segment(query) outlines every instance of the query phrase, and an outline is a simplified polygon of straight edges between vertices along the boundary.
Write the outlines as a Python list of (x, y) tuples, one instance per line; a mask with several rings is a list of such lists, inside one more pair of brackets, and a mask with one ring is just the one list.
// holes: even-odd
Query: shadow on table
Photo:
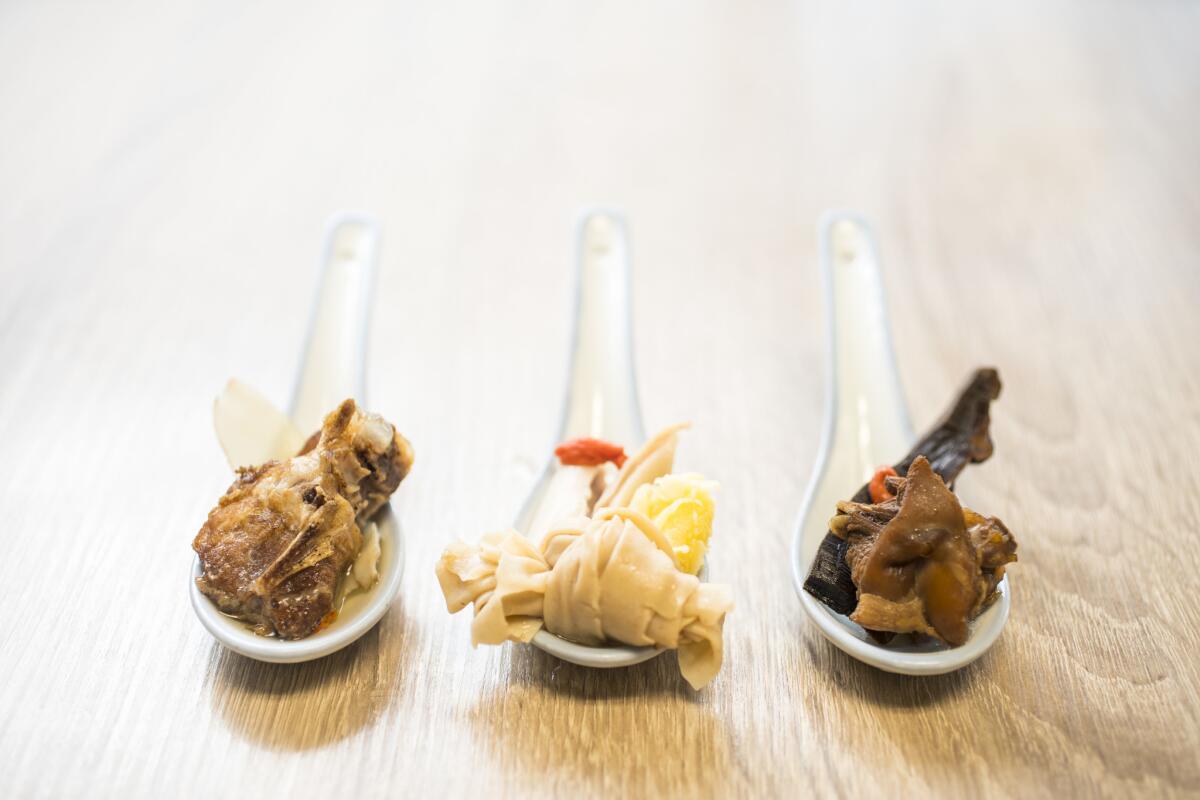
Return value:
[(534, 647), (514, 645), (510, 650), (511, 685), (536, 689), (584, 701), (650, 696), (669, 696), (688, 703), (698, 703), (700, 694), (690, 688), (679, 672), (677, 657), (673, 650), (631, 667), (611, 669), (596, 669), (578, 666), (554, 657)]
[[(810, 708), (821, 737), (836, 752), (872, 754), (860, 764), (866, 785), (894, 780), (894, 764), (902, 764), (923, 783), (951, 794), (985, 794), (998, 788), (992, 782), (1003, 768), (999, 763), (983, 771), (963, 770), (964, 754), (996, 753), (1002, 738), (996, 731), (1014, 729), (1005, 724), (1009, 709), (997, 698), (995, 683), (989, 672), (995, 667), (994, 651), (957, 672), (936, 676), (908, 676), (889, 673), (855, 660), (821, 637), (814, 629), (805, 633), (802, 661), (806, 654), (819, 684)], [(1024, 757), (1008, 756), (995, 762), (1024, 763)]]
[(407, 672), (399, 663), (411, 644), (408, 640), (413, 628), (397, 603), (376, 626), (353, 644), (324, 658), (299, 664), (274, 664), (259, 662), (228, 651), (214, 643), (216, 667), (211, 679), (210, 704), (234, 734), (269, 749), (296, 751), (318, 748), (345, 738), (373, 722), (397, 696), (402, 676)]
[(717, 688), (693, 691), (680, 676), (675, 653), (669, 652), (635, 666), (616, 669), (590, 669), (563, 662), (530, 646), (512, 645), (504, 667), (509, 674), (466, 711), (466, 721), (476, 740), (486, 747), (492, 760), (515, 784), (527, 783), (526, 789), (561, 794), (640, 796), (656, 794), (723, 794), (722, 789), (732, 787), (740, 774), (732, 735), (708, 704)]
[(918, 677), (889, 673), (858, 661), (815, 633), (806, 636), (807, 649), (814, 669), (831, 676), (833, 686), (845, 693), (878, 706), (897, 708), (930, 707), (957, 696), (971, 685), (973, 677), (987, 662), (989, 655), (985, 654), (981, 659), (957, 671), (943, 675)]

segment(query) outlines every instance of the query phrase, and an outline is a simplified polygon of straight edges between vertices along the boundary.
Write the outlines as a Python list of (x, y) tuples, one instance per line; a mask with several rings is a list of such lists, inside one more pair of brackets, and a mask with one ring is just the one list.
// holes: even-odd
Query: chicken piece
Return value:
[(966, 641), (969, 622), (994, 600), (996, 587), (1004, 573), (1005, 565), (1016, 560), (1016, 542), (1002, 522), (962, 507), (924, 457), (914, 459), (906, 479), (887, 478), (887, 488), (897, 495), (877, 504), (847, 502), (838, 504), (839, 515), (830, 522), (830, 530), (847, 541), (845, 558), (858, 593), (858, 603), (850, 618), (872, 632), (915, 633), (932, 636), (956, 646)]
[(382, 417), (360, 411), (350, 398), (325, 418), (320, 434), (297, 455), (285, 461), (269, 461), (257, 467), (238, 469), (238, 476), (211, 513), (192, 544), (203, 566), (197, 587), (224, 612), (252, 624), (257, 633), (295, 640), (310, 635), (335, 616), (334, 604), (338, 583), (364, 543), (360, 525), (384, 504), (410, 470), (413, 458), (410, 444)]
[[(968, 464), (984, 462), (992, 455), (993, 445), (989, 432), (991, 403), (999, 397), (1001, 385), (996, 369), (982, 368), (976, 371), (938, 424), (923, 436), (904, 458), (892, 468), (900, 476), (905, 476), (914, 460), (921, 454), (928, 459), (933, 470), (951, 488), (957, 476)], [(804, 585), (805, 589), (836, 613), (850, 615), (858, 604), (858, 593), (847, 562), (848, 540), (832, 530), (823, 538)], [(864, 485), (852, 496), (852, 501), (862, 504), (871, 502), (870, 485)]]

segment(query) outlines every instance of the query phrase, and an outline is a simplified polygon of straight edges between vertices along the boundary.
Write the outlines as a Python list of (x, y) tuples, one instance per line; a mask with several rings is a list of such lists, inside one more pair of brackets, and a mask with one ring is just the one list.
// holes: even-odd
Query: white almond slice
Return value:
[(689, 427), (691, 423), (681, 423), (666, 428), (657, 434), (636, 453), (626, 459), (615, 480), (607, 486), (595, 505), (596, 509), (627, 507), (639, 486), (650, 483), (672, 471), (679, 431)]
[(375, 522), (369, 522), (363, 530), (363, 544), (353, 565), (351, 575), (358, 586), (364, 589), (369, 589), (378, 580), (378, 568), (381, 552), (380, 536), (378, 527)]
[(214, 425), (218, 439), (232, 469), (257, 465), (273, 459), (280, 460), (294, 456), (304, 444), (306, 437), (295, 427), (287, 416), (250, 385), (231, 378), (214, 402)]

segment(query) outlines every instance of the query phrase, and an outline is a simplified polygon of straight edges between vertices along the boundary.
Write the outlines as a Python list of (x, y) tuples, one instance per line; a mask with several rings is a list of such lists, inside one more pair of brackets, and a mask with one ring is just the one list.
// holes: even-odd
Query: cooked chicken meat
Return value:
[(888, 478), (887, 488), (894, 496), (875, 504), (839, 502), (838, 515), (831, 520), (830, 531), (846, 540), (845, 558), (858, 592), (858, 603), (850, 618), (870, 631), (930, 635), (955, 646), (967, 641), (968, 623), (992, 601), (1006, 564), (1016, 560), (1016, 542), (1000, 520), (984, 516), (963, 507), (924, 457), (914, 459), (905, 478)]
[(410, 444), (383, 418), (361, 411), (350, 398), (326, 417), (321, 430), (300, 454), (284, 461), (268, 461), (260, 466), (239, 469), (237, 478), (210, 514), (193, 542), (204, 572), (197, 580), (198, 588), (223, 611), (253, 625), (257, 633), (291, 639), (308, 636), (334, 617), (337, 585), (364, 543), (360, 525), (383, 505), (409, 471), (413, 458)]
[[(912, 449), (891, 471), (904, 477), (917, 456), (927, 457), (933, 470), (951, 488), (957, 476), (968, 464), (984, 462), (994, 451), (990, 433), (990, 406), (999, 396), (1002, 387), (996, 369), (982, 368), (975, 371), (939, 423), (922, 437)], [(847, 563), (847, 540), (831, 531), (823, 538), (803, 588), (836, 613), (850, 615), (858, 604), (858, 592)], [(858, 503), (868, 503), (872, 500), (869, 485), (864, 485), (851, 498)]]

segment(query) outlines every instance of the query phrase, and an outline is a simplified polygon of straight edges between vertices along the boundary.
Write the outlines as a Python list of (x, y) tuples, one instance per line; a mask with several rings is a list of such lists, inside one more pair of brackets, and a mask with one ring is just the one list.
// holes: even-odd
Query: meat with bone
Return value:
[(192, 543), (203, 568), (197, 587), (224, 612), (252, 624), (257, 633), (291, 639), (307, 637), (334, 616), (337, 585), (362, 546), (361, 524), (384, 504), (410, 470), (413, 458), (410, 444), (383, 418), (362, 411), (349, 398), (325, 418), (318, 439), (293, 458), (238, 470), (238, 476), (210, 514)]

